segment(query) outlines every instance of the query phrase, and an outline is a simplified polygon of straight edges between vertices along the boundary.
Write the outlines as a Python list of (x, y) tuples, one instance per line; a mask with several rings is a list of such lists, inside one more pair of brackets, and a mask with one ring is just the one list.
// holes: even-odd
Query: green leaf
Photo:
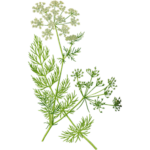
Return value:
[(78, 95), (75, 94), (75, 90), (74, 93), (68, 94), (67, 93), (66, 98), (63, 99), (66, 101), (62, 102), (61, 101), (61, 106), (59, 112), (60, 119), (63, 114), (64, 116), (64, 109), (66, 113), (68, 112), (72, 114), (74, 111), (75, 110), (70, 111), (71, 108), (75, 105), (78, 100), (79, 99), (75, 97)]
[[(31, 52), (34, 54), (29, 53), (29, 56), (33, 64), (29, 63), (30, 66), (32, 71), (34, 72), (39, 76), (45, 76), (49, 73), (54, 70), (55, 64), (55, 62), (54, 55), (51, 60), (48, 60), (48, 65), (45, 61), (48, 59), (49, 55), (49, 49), (47, 47), (43, 47), (41, 39), (39, 38), (35, 35), (34, 36), (34, 41), (31, 45), (30, 48), (31, 46)], [(39, 64), (41, 67), (40, 69), (38, 66)]]
[(40, 102), (37, 104), (40, 104), (42, 106), (40, 110), (39, 111), (43, 113), (45, 117), (48, 121), (47, 124), (50, 125), (50, 117), (52, 113), (54, 116), (53, 120), (51, 120), (54, 124), (54, 119), (56, 118), (55, 116), (57, 115), (60, 108), (60, 104), (59, 106), (58, 104), (54, 106), (56, 107), (53, 109), (54, 103), (54, 94), (51, 92), (47, 90), (43, 91), (38, 89), (39, 90), (35, 89), (34, 89), (36, 97), (40, 99)]
[(34, 54), (29, 53), (29, 56), (32, 62), (32, 63), (36, 64), (41, 65), (46, 61), (49, 56), (49, 50), (46, 45), (45, 48), (42, 43), (42, 41), (38, 36), (34, 35), (34, 42), (31, 44), (30, 49), (31, 47), (31, 52)]
[(51, 87), (52, 87), (57, 83), (60, 69), (60, 67), (56, 62), (55, 54), (52, 54), (54, 55), (50, 58), (49, 58), (47, 62), (48, 64), (47, 63), (45, 69), (46, 71), (46, 68), (49, 73), (49, 77), (47, 77), (48, 79), (48, 81)]
[(64, 61), (64, 65), (66, 65), (67, 61), (68, 60), (62, 60), (64, 59), (61, 57), (56, 57), (56, 58), (60, 66), (62, 62), (63, 61)]
[(75, 61), (75, 60), (74, 56), (78, 56), (76, 55), (81, 52), (81, 50), (80, 52), (81, 48), (76, 49), (74, 48), (70, 50), (64, 47), (64, 51), (66, 52), (65, 57), (67, 57), (67, 58), (72, 60)]
[(36, 111), (41, 113), (43, 118), (45, 119), (48, 126), (52, 123), (51, 116), (52, 113), (56, 114), (59, 112), (59, 108), (61, 104), (61, 102), (57, 100), (56, 100), (54, 113), (53, 110), (54, 92), (52, 88), (57, 82), (59, 74), (60, 68), (60, 67), (56, 62), (55, 56), (53, 53), (53, 57), (50, 58), (50, 49), (48, 46), (44, 45), (43, 46), (43, 41), (39, 36), (34, 33), (33, 35), (33, 39), (29, 46), (29, 50), (27, 53), (29, 60), (27, 63), (32, 73), (36, 74), (34, 75), (30, 75), (32, 81), (36, 87), (32, 87), (33, 93), (38, 102), (37, 104), (40, 105), (40, 108)]
[(82, 30), (78, 31), (80, 32), (76, 32), (76, 34), (78, 38), (77, 40), (69, 42), (66, 42), (66, 45), (70, 46), (71, 45), (75, 45), (77, 41), (78, 42), (80, 42), (80, 41), (84, 39), (82, 38), (85, 38), (86, 29), (85, 31), (84, 29), (82, 33)]
[(69, 88), (70, 86), (70, 81), (68, 77), (68, 76), (67, 74), (67, 78), (63, 80), (60, 84), (59, 89), (58, 87), (57, 98), (61, 98), (59, 99), (63, 98), (63, 94), (65, 94)]
[(82, 140), (80, 138), (84, 137), (82, 136), (88, 136), (86, 135), (90, 133), (89, 131), (93, 122), (95, 121), (93, 120), (92, 119), (91, 115), (89, 115), (89, 119), (87, 116), (84, 120), (83, 116), (82, 119), (76, 127), (74, 126), (72, 126), (70, 125), (68, 130), (67, 131), (63, 131), (63, 132), (60, 137), (65, 141), (71, 143), (75, 141), (76, 143), (78, 140)]
[(76, 38), (75, 42), (80, 41), (83, 37), (85, 32), (79, 32), (81, 33), (77, 34), (77, 40)]
[[(69, 46), (69, 48), (64, 45), (62, 45), (62, 49), (64, 53), (64, 57), (66, 55), (68, 60), (70, 60), (72, 62), (77, 63), (76, 57), (80, 56), (78, 55), (82, 53), (82, 46), (78, 46), (77, 48), (74, 46), (73, 45), (76, 43), (71, 43)], [(73, 46), (73, 48), (71, 47)]]

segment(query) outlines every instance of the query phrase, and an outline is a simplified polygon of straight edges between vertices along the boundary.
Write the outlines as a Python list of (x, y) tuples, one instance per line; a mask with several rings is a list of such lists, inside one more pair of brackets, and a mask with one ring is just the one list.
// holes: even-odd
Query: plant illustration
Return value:
[[(68, 127), (56, 137), (66, 143), (71, 144), (77, 144), (77, 142), (81, 142), (81, 139), (84, 139), (94, 150), (98, 150), (98, 146), (93, 143), (89, 138), (89, 134), (91, 134), (92, 126), (95, 122), (95, 119), (92, 115), (90, 110), (89, 105), (91, 105), (94, 111), (98, 111), (102, 115), (107, 106), (114, 108), (114, 112), (120, 112), (123, 105), (121, 96), (114, 96), (112, 99), (112, 104), (105, 102), (104, 103), (104, 99), (108, 99), (112, 96), (114, 91), (118, 88), (117, 80), (114, 75), (107, 79), (107, 85), (101, 77), (101, 70), (94, 66), (93, 69), (88, 67), (84, 70), (81, 68), (76, 68), (70, 72), (72, 74), (66, 73), (66, 77), (62, 78), (62, 74), (64, 66), (67, 65), (67, 61), (77, 63), (76, 59), (82, 52), (82, 46), (76, 47), (76, 43), (81, 41), (85, 36), (86, 31), (85, 30), (74, 33), (71, 34), (71, 27), (77, 28), (81, 26), (81, 22), (78, 16), (82, 16), (79, 10), (72, 7), (66, 7), (64, 0), (51, 0), (47, 6), (47, 2), (41, 1), (35, 2), (31, 9), (31, 13), (41, 15), (41, 18), (35, 17), (30, 21), (31, 29), (36, 29), (41, 30), (40, 36), (33, 32), (33, 37), (32, 41), (29, 46), (29, 50), (27, 53), (28, 59), (27, 64), (33, 74), (30, 74), (31, 79), (35, 87), (31, 88), (35, 97), (38, 101), (37, 104), (41, 107), (36, 112), (40, 112), (45, 120), (44, 124), (46, 124), (45, 132), (41, 138), (40, 143), (44, 143), (47, 137), (54, 126), (58, 126), (61, 121), (65, 118), (69, 121)], [(50, 49), (47, 45), (43, 45), (43, 39), (45, 43), (46, 42), (51, 41), (56, 37), (57, 42), (59, 49), (61, 57), (55, 57), (55, 54), (50, 54)], [(74, 123), (74, 122), (70, 116), (75, 114), (85, 103), (87, 112), (86, 117), (82, 115), (78, 123)], [(85, 73), (91, 78), (87, 81), (81, 81)], [(67, 91), (71, 88), (71, 80), (76, 83), (72, 92)], [(67, 46), (61, 44), (60, 37), (64, 38)], [(76, 89), (80, 92), (81, 98), (77, 95)], [(93, 92), (95, 89), (100, 87), (102, 89)], [(96, 81), (92, 80), (96, 77)], [(45, 20), (48, 23), (44, 23)], [(55, 63), (57, 59), (58, 63)]]

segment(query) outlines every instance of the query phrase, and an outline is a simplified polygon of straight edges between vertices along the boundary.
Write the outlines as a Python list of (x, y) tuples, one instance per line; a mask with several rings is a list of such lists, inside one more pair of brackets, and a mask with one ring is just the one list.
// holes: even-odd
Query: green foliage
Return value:
[(80, 42), (80, 41), (84, 39), (82, 38), (85, 38), (86, 29), (85, 31), (84, 29), (82, 33), (82, 30), (78, 31), (80, 32), (76, 32), (76, 34), (78, 38), (77, 40), (69, 42), (66, 42), (66, 45), (70, 46), (71, 45), (76, 45), (76, 42)]
[(64, 61), (64, 65), (68, 64), (67, 63), (67, 60), (63, 60), (64, 59), (61, 57), (56, 57), (56, 58), (60, 66), (62, 62), (63, 61)]
[[(34, 42), (30, 45), (31, 51), (29, 55), (31, 62), (28, 62), (31, 69), (38, 77), (31, 76), (36, 85), (40, 89), (34, 89), (35, 96), (39, 99), (41, 107), (39, 111), (43, 113), (47, 121), (45, 122), (48, 129), (42, 140), (43, 142), (52, 126), (61, 120), (66, 116), (72, 124), (72, 126), (70, 125), (68, 130), (63, 132), (60, 137), (65, 140), (64, 141), (72, 143), (75, 139), (75, 143), (82, 138), (86, 139), (96, 150), (97, 148), (86, 137), (89, 133), (89, 131), (93, 122), (91, 115), (85, 118), (82, 117), (81, 121), (76, 125), (73, 122), (69, 117), (68, 114), (72, 114), (75, 112), (75, 108), (79, 105), (78, 109), (85, 103), (89, 113), (88, 101), (94, 107), (93, 110), (98, 109), (100, 113), (102, 113), (101, 109), (104, 109), (103, 105), (108, 106), (112, 106), (116, 111), (120, 111), (120, 107), (122, 107), (120, 97), (118, 99), (114, 96), (113, 104), (107, 104), (104, 102), (102, 97), (100, 101), (98, 96), (104, 96), (108, 99), (117, 86), (115, 84), (116, 81), (115, 78), (108, 79), (108, 84), (106, 87), (105, 85), (99, 76), (99, 69), (98, 71), (95, 66), (94, 71), (89, 68), (85, 70), (91, 78), (87, 81), (80, 81), (81, 77), (83, 77), (83, 73), (82, 69), (75, 69), (72, 73), (73, 81), (76, 81), (75, 87), (79, 88), (82, 97), (79, 102), (74, 90), (74, 92), (68, 95), (67, 92), (70, 87), (70, 81), (67, 74), (67, 77), (61, 81), (62, 69), (66, 61), (66, 58), (70, 59), (75, 62), (75, 56), (81, 52), (81, 48), (72, 47), (76, 42), (80, 41), (83, 37), (85, 32), (81, 32), (78, 34), (68, 35), (70, 27), (67, 25), (69, 24), (73, 26), (79, 25), (79, 19), (76, 18), (79, 14), (75, 9), (71, 8), (67, 10), (62, 1), (52, 0), (48, 7), (44, 7), (45, 3), (40, 2), (32, 7), (33, 11), (38, 13), (42, 15), (42, 16), (47, 23), (46, 25), (43, 21), (42, 18), (38, 19), (36, 18), (31, 21), (32, 27), (35, 28), (39, 27), (39, 29), (46, 27), (46, 29), (42, 32), (42, 36), (45, 40), (52, 39), (53, 34), (53, 30), (55, 30), (62, 57), (63, 58), (57, 58), (61, 64), (61, 68), (57, 65), (54, 56), (52, 55), (51, 59), (47, 59), (51, 56), (49, 54), (50, 50), (46, 46), (44, 47), (40, 38), (34, 35)], [(59, 37), (59, 36), (64, 35), (66, 41), (70, 44), (70, 48), (67, 48), (64, 46), (62, 51), (61, 43)], [(90, 93), (96, 88), (102, 87), (105, 86), (103, 89), (92, 94)], [(53, 89), (55, 83), (57, 83), (56, 89)], [(97, 78), (95, 84), (94, 83), (93, 78)], [(64, 17), (64, 12), (68, 16)], [(60, 119), (54, 122), (56, 118)], [(68, 23), (66, 19), (70, 19)], [(46, 90), (47, 87), (50, 90)]]
[[(30, 47), (31, 49), (31, 53), (29, 53), (29, 57), (32, 63), (28, 62), (30, 67), (32, 71), (38, 75), (38, 77), (34, 77), (31, 75), (32, 78), (38, 88), (41, 88), (39, 89), (34, 89), (36, 97), (40, 100), (39, 104), (42, 106), (41, 110), (40, 110), (48, 120), (46, 123), (47, 123), (49, 127), (50, 123), (50, 121), (52, 122), (51, 118), (50, 120), (50, 115), (53, 114), (57, 114), (60, 107), (60, 105), (55, 105), (55, 108), (54, 105), (54, 93), (50, 92), (46, 90), (44, 91), (45, 88), (51, 87), (54, 83), (58, 81), (60, 73), (59, 68), (56, 64), (55, 61), (54, 56), (52, 56), (52, 59), (49, 59), (47, 64), (46, 61), (49, 56), (49, 52), (48, 48), (43, 46), (42, 43), (41, 39), (34, 35), (34, 42), (32, 43)], [(50, 78), (47, 78), (48, 73), (51, 73)], [(50, 72), (55, 71), (52, 73)], [(54, 117), (53, 120), (54, 122)]]
[[(103, 103), (104, 99), (109, 99), (118, 86), (116, 77), (114, 75), (107, 79), (107, 85), (105, 84), (104, 79), (101, 79), (101, 70), (94, 66), (93, 69), (89, 68), (89, 67), (84, 70), (78, 67), (71, 71), (71, 75), (67, 73), (65, 77), (60, 80), (58, 88), (57, 86), (59, 79), (62, 62), (65, 62), (62, 64), (66, 65), (67, 61), (65, 58), (57, 57), (53, 54), (53, 57), (50, 57), (50, 47), (43, 45), (42, 40), (37, 34), (33, 34), (33, 39), (29, 47), (29, 51), (26, 55), (29, 57), (29, 61), (27, 63), (30, 68), (31, 72), (36, 75), (30, 75), (32, 81), (36, 87), (32, 87), (33, 93), (36, 99), (39, 99), (37, 104), (41, 107), (36, 111), (41, 113), (43, 118), (45, 119), (44, 124), (48, 125), (46, 126), (45, 130), (49, 130), (49, 127), (58, 126), (60, 121), (65, 118), (69, 120), (69, 127), (67, 127), (67, 130), (61, 132), (58, 138), (69, 144), (73, 144), (81, 141), (82, 137), (90, 143), (86, 138), (89, 136), (91, 127), (95, 120), (90, 114), (92, 114), (88, 106), (91, 105), (93, 111), (97, 111), (101, 114), (104, 114), (104, 109), (105, 111), (107, 105), (113, 108), (115, 112), (121, 111), (122, 104), (121, 97), (114, 96), (112, 100), (112, 104), (106, 103), (108, 102), (104, 102)], [(74, 124), (67, 115), (74, 115), (83, 105), (84, 103), (89, 116), (84, 117), (82, 116), (78, 123)], [(76, 60), (70, 58), (77, 55), (77, 53), (73, 53), (73, 51), (69, 53), (68, 49), (64, 46), (61, 47), (65, 55), (71, 60)], [(75, 88), (71, 93), (68, 91), (71, 87), (71, 77), (75, 83), (74, 87), (78, 89), (83, 100), (79, 103), (80, 100)], [(85, 81), (79, 80), (84, 77), (85, 72), (90, 76), (90, 80)], [(103, 88), (92, 93), (98, 87)], [(95, 77), (97, 81), (92, 81)], [(58, 59), (58, 65), (55, 60)], [(85, 90), (83, 94), (83, 89)]]
[(77, 95), (76, 95), (74, 90), (74, 93), (68, 94), (67, 93), (66, 98), (63, 99), (66, 100), (61, 102), (61, 106), (59, 110), (59, 112), (57, 116), (58, 116), (62, 117), (60, 116), (64, 115), (64, 109), (66, 113), (70, 112), (68, 113), (72, 114), (76, 111), (70, 109), (75, 105), (78, 100)]
[(74, 56), (78, 56), (76, 55), (81, 52), (81, 50), (80, 52), (81, 48), (76, 49), (74, 48), (70, 50), (64, 47), (64, 51), (66, 52), (64, 55), (64, 57), (68, 57), (67, 58), (72, 60), (75, 61)]
[[(80, 41), (84, 39), (82, 38), (85, 38), (86, 29), (85, 31), (84, 29), (82, 33), (82, 31), (76, 32), (77, 40), (72, 40), (68, 42), (66, 42), (66, 45), (70, 46), (69, 47), (69, 48), (64, 45), (62, 45), (62, 49), (64, 53), (64, 57), (66, 55), (68, 60), (70, 60), (72, 62), (77, 63), (76, 57), (80, 56), (78, 55), (82, 53), (82, 46), (80, 46), (76, 48), (74, 45), (76, 45), (76, 42), (80, 42)], [(69, 39), (67, 40), (70, 40), (70, 36)]]
[[(64, 96), (64, 94), (67, 94), (69, 89), (71, 88), (71, 81), (68, 75), (68, 72), (66, 75), (66, 77), (65, 77), (60, 81), (60, 85), (59, 86), (57, 95), (56, 100), (59, 99), (57, 100), (62, 100), (62, 99)], [(56, 87), (54, 87), (54, 91), (56, 91)]]
[(91, 126), (94, 121), (94, 119), (93, 121), (91, 116), (90, 114), (88, 118), (87, 116), (84, 120), (83, 116), (82, 119), (79, 123), (79, 124), (76, 125), (76, 127), (70, 125), (68, 130), (67, 131), (63, 131), (62, 135), (60, 136), (63, 140), (64, 138), (64, 141), (71, 143), (75, 141), (76, 143), (79, 139), (81, 142), (81, 138), (83, 138), (83, 136), (87, 136), (90, 132), (89, 131)]

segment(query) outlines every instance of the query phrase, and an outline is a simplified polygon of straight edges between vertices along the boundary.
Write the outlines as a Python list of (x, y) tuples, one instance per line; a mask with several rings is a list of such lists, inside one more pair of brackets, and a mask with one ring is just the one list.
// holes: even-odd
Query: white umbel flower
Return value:
[(41, 1), (37, 1), (39, 2), (35, 2), (33, 6), (31, 7), (31, 11), (33, 14), (37, 14), (41, 15), (43, 13), (47, 11), (47, 5), (46, 7), (47, 3), (44, 1), (45, 2)]
[(40, 32), (41, 34), (41, 38), (44, 39), (44, 42), (52, 41), (53, 39), (54, 36), (55, 38), (55, 33), (53, 33), (51, 29), (47, 26), (48, 27), (44, 27), (46, 28)]
[(78, 27), (76, 26), (80, 27), (81, 25), (81, 23), (80, 18), (78, 18), (73, 15), (71, 15), (69, 19), (70, 21), (70, 26), (76, 28)]
[(44, 21), (41, 17), (39, 18), (36, 16), (34, 16), (34, 18), (30, 20), (31, 29), (34, 29), (43, 30), (44, 22)]
[(69, 35), (71, 29), (68, 24), (63, 24), (60, 28), (59, 26), (57, 30), (59, 33), (58, 32), (59, 37), (61, 37), (68, 34)]

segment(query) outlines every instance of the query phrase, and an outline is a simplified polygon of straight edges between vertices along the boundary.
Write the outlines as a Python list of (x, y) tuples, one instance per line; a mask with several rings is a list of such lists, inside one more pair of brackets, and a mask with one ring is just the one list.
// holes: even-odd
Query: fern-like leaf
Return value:
[(62, 135), (60, 137), (65, 141), (71, 143), (75, 141), (76, 143), (78, 140), (82, 140), (79, 138), (83, 138), (83, 136), (88, 136), (86, 135), (90, 133), (89, 131), (93, 122), (95, 121), (91, 119), (93, 118), (91, 116), (90, 114), (88, 119), (88, 117), (84, 118), (82, 116), (82, 119), (76, 127), (74, 126), (72, 126), (70, 125), (68, 130), (67, 131), (63, 131)]

